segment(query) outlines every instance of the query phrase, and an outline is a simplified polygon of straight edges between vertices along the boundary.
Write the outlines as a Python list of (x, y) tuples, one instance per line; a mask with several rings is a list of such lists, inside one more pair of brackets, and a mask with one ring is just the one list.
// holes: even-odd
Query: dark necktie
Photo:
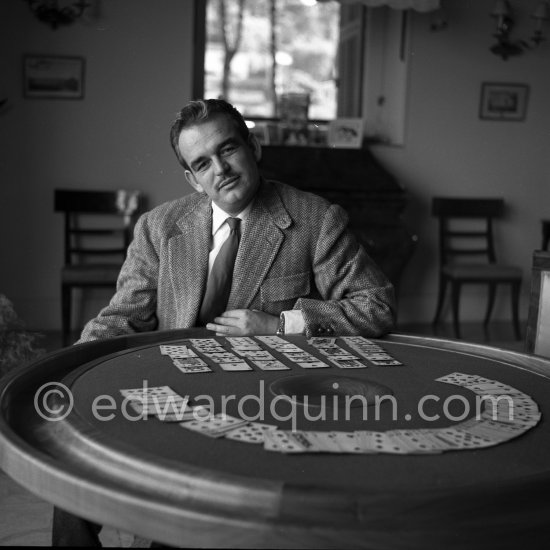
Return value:
[(229, 236), (220, 249), (219, 253), (216, 257), (208, 278), (205, 294), (202, 303), (198, 318), (200, 326), (204, 326), (225, 311), (230, 293), (234, 266), (239, 245), (240, 233), (240, 219), (228, 217), (226, 221), (230, 228)]

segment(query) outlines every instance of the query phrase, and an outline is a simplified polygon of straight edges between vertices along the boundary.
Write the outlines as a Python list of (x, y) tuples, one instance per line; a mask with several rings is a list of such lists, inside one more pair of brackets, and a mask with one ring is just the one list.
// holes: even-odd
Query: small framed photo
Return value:
[(268, 129), (267, 124), (263, 122), (259, 122), (255, 121), (253, 128), (249, 128), (250, 133), (256, 137), (258, 141), (261, 145), (266, 145), (270, 143)]
[(26, 55), (23, 61), (23, 92), (25, 98), (56, 99), (82, 99), (84, 95), (85, 60), (81, 57), (71, 56), (58, 56)]
[(522, 121), (526, 118), (529, 90), (529, 86), (524, 84), (498, 83), (487, 83), (482, 83), (479, 118), (485, 120), (512, 121)]
[(338, 148), (360, 148), (363, 140), (363, 118), (340, 118), (333, 121), (329, 122), (327, 140), (329, 147)]

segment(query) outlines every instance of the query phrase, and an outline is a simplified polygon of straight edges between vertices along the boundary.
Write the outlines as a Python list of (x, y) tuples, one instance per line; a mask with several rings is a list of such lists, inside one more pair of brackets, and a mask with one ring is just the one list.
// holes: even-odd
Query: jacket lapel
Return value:
[(210, 249), (211, 235), (212, 213), (210, 199), (204, 194), (176, 222), (182, 233), (169, 240), (169, 257), (170, 273), (175, 294), (176, 309), (181, 326), (191, 326), (195, 324), (205, 287), (208, 267), (208, 258)]
[(276, 192), (268, 182), (262, 181), (262, 183), (248, 217), (241, 239), (235, 265), (232, 287), (227, 309), (234, 309), (247, 308), (250, 304), (258, 291), (277, 254), (284, 239), (283, 229), (287, 228), (292, 224), (292, 220)]

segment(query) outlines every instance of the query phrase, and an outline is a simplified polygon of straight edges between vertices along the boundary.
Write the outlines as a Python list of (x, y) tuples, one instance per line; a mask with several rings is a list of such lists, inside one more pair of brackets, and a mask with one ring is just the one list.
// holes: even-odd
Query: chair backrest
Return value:
[(131, 240), (133, 225), (138, 214), (143, 210), (143, 195), (138, 191), (120, 190), (104, 191), (72, 190), (56, 189), (54, 196), (54, 211), (64, 213), (64, 256), (66, 265), (73, 265), (77, 263), (86, 263), (87, 258), (111, 258), (111, 263), (123, 261), (128, 246)]
[(460, 198), (434, 197), (432, 203), (432, 215), (439, 219), (439, 243), (440, 261), (442, 265), (450, 263), (459, 257), (474, 257), (483, 258), (490, 263), (496, 263), (496, 256), (493, 229), (493, 219), (502, 216), (504, 209), (504, 200), (500, 198)]
[(531, 287), (526, 336), (526, 351), (547, 357), (550, 357), (550, 253), (546, 251), (534, 251), (533, 256)]

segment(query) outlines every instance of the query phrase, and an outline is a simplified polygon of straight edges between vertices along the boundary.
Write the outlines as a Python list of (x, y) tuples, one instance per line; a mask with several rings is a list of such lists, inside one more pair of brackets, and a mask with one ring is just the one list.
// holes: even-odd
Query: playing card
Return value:
[(527, 425), (531, 427), (535, 426), (541, 419), (541, 412), (522, 412), (521, 410), (497, 408), (493, 410), (487, 409), (479, 416), (483, 419), (487, 419), (506, 423)]
[(144, 399), (156, 397), (167, 396), (179, 396), (173, 389), (168, 386), (143, 386), (145, 387), (126, 389), (121, 389), (120, 392), (123, 396), (133, 399)]
[(279, 345), (279, 344), (272, 346), (272, 348), (281, 353), (287, 352), (294, 353), (301, 353), (305, 351), (301, 348), (293, 344), (284, 342), (286, 343)]
[(389, 360), (393, 359), (389, 354), (381, 352), (378, 352), (374, 353), (369, 353), (365, 355), (365, 358), (372, 361), (373, 360)]
[(197, 420), (202, 418), (206, 418), (210, 416), (210, 411), (208, 407), (202, 406), (191, 406), (186, 409), (182, 412), (168, 413), (161, 413), (155, 416), (156, 419), (163, 422), (177, 422), (179, 423), (191, 420)]
[(336, 442), (334, 432), (318, 431), (311, 431), (295, 431), (291, 432), (292, 436), (309, 452), (323, 452), (340, 453), (341, 449)]
[(234, 440), (247, 443), (264, 443), (264, 435), (266, 431), (276, 430), (277, 426), (262, 423), (252, 422), (247, 425), (228, 431), (225, 435), (226, 439)]
[(319, 361), (318, 358), (306, 352), (298, 352), (300, 353), (292, 352), (284, 352), (283, 355), (289, 360), (296, 363), (298, 362)]
[(190, 408), (188, 404), (189, 398), (178, 398), (178, 401), (168, 401), (161, 403), (157, 402), (153, 403), (142, 403), (138, 401), (131, 401), (130, 405), (136, 412), (150, 415), (173, 414), (183, 414), (186, 410)]
[(341, 360), (337, 360), (330, 358), (329, 359), (332, 363), (339, 368), (344, 368), (342, 369), (351, 368), (367, 368), (367, 366), (360, 361), (356, 359), (352, 359), (348, 360), (347, 359)]
[(509, 440), (522, 434), (530, 428), (519, 424), (503, 423), (487, 419), (475, 420), (477, 419), (472, 419), (460, 424), (460, 429), (468, 431), (470, 433), (484, 437), (501, 441)]
[(503, 384), (491, 383), (487, 383), (483, 384), (470, 384), (463, 386), (477, 394), (484, 395), (513, 395), (521, 397), (526, 395), (514, 388)]
[(219, 413), (205, 419), (188, 421), (180, 424), (181, 427), (215, 438), (224, 436), (229, 431), (238, 427), (246, 425), (248, 421)]
[(431, 454), (440, 453), (444, 450), (446, 446), (442, 444), (429, 435), (420, 430), (392, 430), (390, 434), (392, 438), (397, 440), (406, 448), (408, 453), (413, 454), (422, 454), (427, 453)]
[(214, 338), (201, 338), (199, 339), (192, 339), (188, 340), (192, 343), (192, 345), (198, 349), (205, 347), (217, 346), (221, 346), (220, 345)]
[(225, 337), (226, 341), (230, 343), (232, 347), (239, 347), (248, 345), (252, 345), (258, 347), (256, 343), (252, 338), (248, 337)]
[(233, 362), (238, 363), (242, 362), (242, 358), (238, 357), (231, 353), (228, 352), (224, 353), (210, 353), (206, 355), (213, 361), (217, 363), (228, 363)]
[(404, 364), (403, 363), (397, 360), (393, 359), (389, 359), (387, 360), (370, 360), (373, 365), (378, 366), (401, 366)]
[(288, 453), (302, 453), (306, 451), (306, 448), (294, 438), (290, 432), (279, 430), (268, 430), (264, 432), (264, 449), (270, 451), (274, 451)]
[(436, 381), (455, 385), (464, 386), (471, 384), (476, 384), (484, 382), (491, 382), (490, 380), (480, 377), (476, 375), (472, 375), (456, 372), (455, 372), (436, 379)]
[(346, 336), (342, 337), (342, 339), (345, 343), (349, 345), (354, 344), (375, 344), (372, 342), (373, 341), (361, 336)]
[(333, 436), (332, 441), (337, 445), (341, 452), (346, 453), (362, 453), (362, 449), (360, 445), (356, 434), (354, 432), (332, 431)]
[(207, 366), (207, 363), (201, 359), (197, 357), (191, 357), (187, 358), (173, 358), (173, 364), (179, 368)]
[(466, 449), (487, 447), (495, 445), (499, 442), (494, 439), (472, 434), (467, 431), (454, 427), (437, 430), (435, 433), (436, 437), (458, 449)]
[(261, 360), (251, 359), (252, 363), (262, 370), (268, 371), (269, 370), (289, 370), (290, 368), (283, 363), (277, 360)]
[(191, 349), (184, 345), (160, 345), (160, 350), (162, 355), (167, 355), (173, 358), (177, 358), (196, 357), (195, 352)]
[(326, 368), (331, 366), (321, 361), (315, 360), (317, 361), (299, 362), (296, 364), (302, 368), (309, 369), (311, 369)]
[(258, 350), (260, 351), (252, 350), (243, 350), (239, 349), (235, 350), (240, 356), (253, 359), (264, 360), (274, 360), (275, 358), (271, 353), (265, 350)]
[(177, 363), (174, 361), (175, 365), (181, 373), (186, 374), (192, 374), (201, 373), (212, 372), (212, 370), (209, 366), (205, 364), (196, 364)]
[(271, 347), (274, 344), (287, 344), (286, 340), (283, 339), (278, 336), (255, 336), (254, 338), (259, 341), (262, 342)]
[(253, 369), (244, 361), (237, 362), (219, 363), (220, 368), (225, 371), (252, 371)]
[(338, 346), (330, 347), (319, 348), (318, 351), (322, 354), (328, 356), (340, 356), (348, 358), (357, 358), (356, 356), (350, 353), (342, 348)]
[(394, 441), (384, 432), (362, 430), (362, 431), (355, 431), (358, 445), (363, 453), (395, 453), (402, 454), (406, 453), (406, 447), (400, 441)]
[(318, 348), (327, 347), (331, 347), (336, 345), (336, 338), (320, 337), (312, 337), (307, 340), (308, 344)]

